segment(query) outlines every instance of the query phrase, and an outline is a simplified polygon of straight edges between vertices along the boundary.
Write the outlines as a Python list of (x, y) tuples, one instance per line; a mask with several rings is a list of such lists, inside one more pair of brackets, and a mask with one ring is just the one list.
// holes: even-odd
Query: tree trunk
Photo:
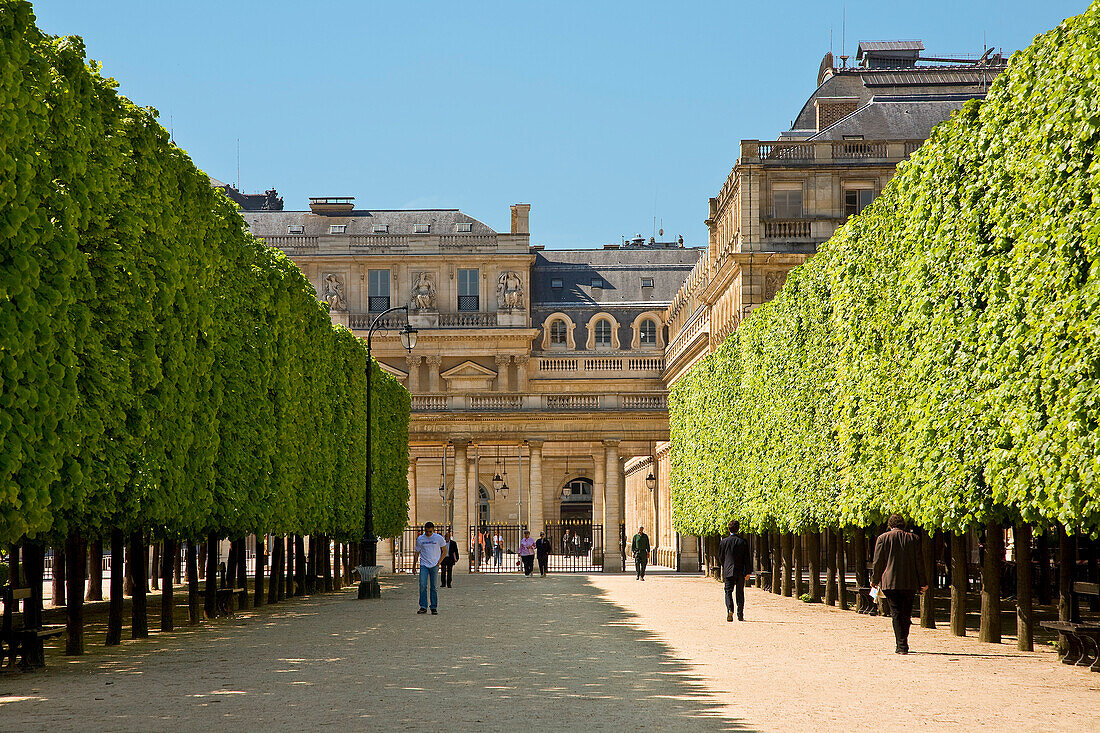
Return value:
[(21, 547), (19, 543), (11, 545), (8, 559), (9, 569), (9, 582), (13, 588), (25, 587), (22, 580), (20, 564)]
[(150, 567), (151, 568), (150, 579), (150, 585), (152, 590), (159, 590), (159, 579), (161, 568), (161, 559), (162, 547), (160, 543), (155, 543), (151, 546), (152, 560)]
[(950, 536), (951, 554), (951, 574), (950, 619), (951, 633), (956, 636), (966, 636), (967, 546), (967, 535), (952, 532)]
[(998, 522), (988, 521), (986, 527), (985, 548), (982, 571), (981, 616), (979, 634), (979, 641), (991, 643), (1001, 643), (1001, 575), (1004, 559), (1004, 539), (1002, 526)]
[(197, 550), (198, 557), (197, 558), (197, 567), (200, 580), (205, 580), (205, 572), (207, 564), (206, 557), (207, 559), (207, 545), (205, 542), (199, 544)]
[(331, 544), (328, 536), (322, 536), (322, 541), (321, 558), (323, 562), (323, 569), (322, 578), (324, 590), (331, 593), (334, 589)]
[(794, 546), (793, 550), (794, 560), (794, 592), (795, 596), (801, 598), (806, 592), (806, 584), (803, 575), (804, 567), (803, 544), (803, 533), (794, 534)]
[(333, 591), (340, 591), (343, 584), (341, 551), (342, 547), (341, 543), (337, 542), (333, 544), (333, 562), (334, 566), (333, 579)]
[(207, 619), (215, 618), (217, 611), (217, 601), (219, 550), (219, 543), (218, 538), (214, 533), (210, 533), (207, 538), (206, 569), (206, 594), (204, 600), (204, 614)]
[(65, 590), (66, 572), (66, 559), (64, 549), (59, 543), (53, 550), (52, 567), (52, 605), (56, 607), (66, 605), (66, 594)]
[(69, 600), (66, 611), (66, 655), (82, 655), (84, 651), (83, 622), (83, 607), (86, 559), (86, 546), (84, 540), (77, 531), (71, 531), (66, 541), (66, 554), (69, 560), (67, 564), (67, 596)]
[(188, 540), (186, 551), (186, 575), (188, 586), (188, 620), (190, 625), (197, 625), (201, 621), (199, 595), (199, 574), (198, 553), (196, 545), (192, 540)]
[(921, 595), (920, 614), (920, 626), (923, 628), (936, 629), (935, 614), (935, 558), (934, 537), (922, 528), (921, 535), (921, 561), (927, 587), (926, 591)]
[(869, 580), (867, 570), (866, 532), (864, 528), (861, 527), (854, 529), (852, 541), (852, 559), (853, 569), (858, 587), (869, 588)]
[(175, 549), (176, 540), (169, 538), (163, 541), (161, 549), (161, 565), (160, 569), (162, 582), (161, 616), (160, 625), (160, 631), (174, 631), (174, 613), (173, 562), (175, 555)]
[(254, 587), (253, 602), (253, 607), (259, 607), (264, 604), (265, 598), (264, 572), (266, 564), (266, 551), (265, 544), (266, 536), (257, 533), (254, 537), (255, 543)]
[(126, 545), (125, 550), (125, 558), (123, 576), (123, 595), (132, 597), (134, 593), (133, 571), (134, 557), (128, 544), (129, 538), (125, 538)]
[(307, 589), (310, 594), (319, 592), (318, 579), (318, 569), (320, 549), (319, 537), (311, 533), (308, 539), (307, 576)]
[(133, 572), (133, 593), (131, 613), (131, 639), (148, 638), (147, 598), (148, 586), (147, 586), (145, 554), (145, 544), (143, 532), (136, 531), (131, 534), (130, 543), (130, 553), (135, 560), (132, 564)]
[(235, 586), (243, 589), (238, 596), (237, 603), (238, 607), (243, 609), (248, 607), (247, 574), (247, 538), (242, 536), (238, 540), (237, 571), (236, 575), (238, 584), (239, 585)]
[(238, 540), (232, 539), (230, 544), (225, 577), (226, 577), (225, 588), (233, 588), (238, 587), (237, 582), (238, 556), (240, 549)]
[(123, 599), (123, 588), (125, 580), (125, 542), (123, 532), (115, 527), (111, 532), (111, 573), (110, 582), (108, 627), (105, 645), (112, 646), (120, 644), (122, 635)]
[(782, 556), (781, 549), (782, 543), (778, 533), (770, 533), (769, 538), (769, 543), (771, 551), (771, 563), (772, 567), (771, 580), (771, 592), (777, 595), (781, 594), (782, 580)]
[(298, 595), (295, 585), (296, 574), (295, 539), (294, 535), (287, 535), (286, 540), (286, 573), (284, 597), (293, 597)]
[(822, 602), (821, 564), (820, 561), (821, 554), (820, 541), (820, 534), (815, 531), (806, 534), (806, 542), (808, 546), (809, 564), (809, 594), (812, 602)]
[(283, 562), (283, 556), (285, 549), (285, 544), (282, 538), (277, 535), (273, 537), (271, 549), (271, 570), (268, 591), (268, 603), (271, 604), (277, 603), (280, 599), (282, 591), (283, 574), (285, 566)]
[(1058, 533), (1059, 545), (1058, 568), (1058, 589), (1059, 597), (1058, 602), (1059, 620), (1065, 622), (1079, 622), (1078, 609), (1074, 605), (1073, 590), (1074, 572), (1076, 561), (1075, 536), (1067, 534), (1068, 528), (1062, 527)]
[(837, 601), (837, 593), (836, 540), (834, 531), (830, 529), (824, 530), (826, 547), (826, 555), (827, 573), (825, 593), (825, 603), (831, 606), (835, 606)]
[(181, 568), (181, 563), (183, 551), (182, 542), (178, 540), (174, 543), (175, 551), (172, 561), (174, 582), (177, 585), (182, 585)]
[(1033, 628), (1034, 624), (1031, 585), (1031, 555), (1032, 527), (1026, 523), (1015, 526), (1014, 539), (1015, 556), (1017, 573), (1016, 583), (1017, 587), (1017, 621), (1018, 649), (1024, 651), (1033, 651)]
[(102, 542), (100, 538), (96, 537), (89, 542), (88, 551), (87, 573), (88, 577), (88, 588), (85, 600), (90, 601), (103, 601), (102, 587), (103, 569)]
[(308, 560), (305, 549), (305, 541), (303, 535), (295, 535), (295, 595), (298, 596), (306, 595), (309, 591), (307, 584), (307, 564)]
[(792, 556), (793, 548), (792, 535), (789, 531), (781, 534), (781, 552), (783, 565), (781, 587), (782, 595), (788, 597), (792, 596), (793, 588), (792, 584), (793, 578)]
[(838, 528), (835, 532), (836, 540), (837, 589), (838, 601), (840, 610), (848, 610), (848, 604), (846, 578), (847, 567), (846, 558), (847, 543), (844, 534), (843, 530)]

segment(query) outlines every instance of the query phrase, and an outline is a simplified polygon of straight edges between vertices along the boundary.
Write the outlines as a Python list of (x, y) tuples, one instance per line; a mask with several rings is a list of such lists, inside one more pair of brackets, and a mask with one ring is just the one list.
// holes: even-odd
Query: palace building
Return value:
[[(920, 41), (860, 42), (854, 65), (827, 53), (819, 69), (816, 87), (785, 132), (770, 141), (742, 140), (731, 173), (708, 207), (709, 242), (703, 249), (641, 237), (596, 249), (558, 250), (530, 244), (529, 204), (512, 205), (510, 231), (498, 232), (458, 209), (384, 210), (357, 207), (352, 197), (312, 197), (308, 210), (285, 211), (275, 190), (252, 196), (216, 181), (239, 204), (252, 233), (290, 255), (330, 306), (332, 319), (364, 337), (377, 320), (371, 346), (380, 366), (405, 383), (411, 394), (409, 523), (432, 521), (452, 526), (461, 544), (486, 525), (525, 525), (535, 533), (564, 520), (590, 523), (589, 562), (616, 571), (623, 562), (622, 540), (642, 525), (650, 535), (657, 565), (684, 570), (699, 569), (699, 538), (679, 536), (673, 529), (669, 495), (668, 390), (682, 374), (719, 345), (755, 307), (776, 295), (790, 270), (805, 261), (845, 220), (867, 206), (932, 129), (971, 99), (982, 97), (1006, 62), (990, 50), (973, 59), (926, 57)], [(401, 348), (396, 331), (406, 321), (403, 313), (378, 316), (394, 306), (408, 306), (408, 320), (420, 333), (412, 353)]]

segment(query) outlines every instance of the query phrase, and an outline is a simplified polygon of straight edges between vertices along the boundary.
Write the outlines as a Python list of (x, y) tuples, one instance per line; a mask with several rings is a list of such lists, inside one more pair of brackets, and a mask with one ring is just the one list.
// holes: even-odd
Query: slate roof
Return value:
[(866, 52), (881, 51), (921, 51), (925, 49), (923, 43), (919, 40), (903, 41), (895, 40), (893, 41), (859, 41), (857, 51), (857, 59)]
[[(645, 247), (639, 248), (567, 250), (552, 250), (538, 251), (532, 269), (532, 310), (554, 310), (636, 306), (645, 310), (667, 306), (705, 249), (685, 247)], [(653, 288), (642, 288), (642, 277), (653, 279)], [(553, 279), (562, 279), (562, 288), (551, 288)], [(606, 287), (591, 287), (594, 279), (600, 280)]]
[(813, 140), (843, 140), (847, 136), (863, 135), (867, 140), (898, 139), (926, 139), (934, 126), (948, 119), (969, 100), (983, 95), (951, 95), (943, 98), (927, 97), (875, 97), (867, 104), (808, 139)]
[(387, 234), (413, 235), (415, 224), (430, 224), (429, 234), (455, 234), (458, 223), (471, 223), (471, 231), (463, 233), (475, 235), (489, 235), (497, 233), (483, 223), (457, 209), (391, 210), (377, 210), (371, 209), (337, 213), (315, 214), (310, 211), (247, 211), (241, 212), (255, 237), (286, 235), (290, 225), (300, 225), (304, 227), (302, 234), (309, 236), (329, 235), (331, 225), (346, 225), (345, 235), (374, 235), (374, 227), (388, 226)]

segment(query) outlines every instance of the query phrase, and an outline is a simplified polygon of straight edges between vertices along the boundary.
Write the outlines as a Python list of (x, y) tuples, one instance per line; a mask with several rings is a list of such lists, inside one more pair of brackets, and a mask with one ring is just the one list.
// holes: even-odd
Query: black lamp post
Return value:
[[(410, 352), (417, 342), (417, 331), (408, 324), (408, 306), (399, 306), (387, 310), (379, 314), (372, 322), (368, 330), (366, 343), (367, 347), (367, 401), (366, 424), (367, 449), (366, 462), (364, 532), (364, 537), (361, 547), (361, 562), (364, 567), (377, 566), (377, 538), (374, 533), (372, 502), (371, 398), (371, 348), (373, 332), (380, 326), (385, 315), (402, 310), (406, 315), (406, 322), (399, 332), (402, 345)], [(381, 597), (376, 575), (368, 579), (361, 579), (358, 595), (359, 599)]]
[(652, 491), (656, 488), (657, 481), (652, 471), (645, 477), (645, 482), (648, 490)]

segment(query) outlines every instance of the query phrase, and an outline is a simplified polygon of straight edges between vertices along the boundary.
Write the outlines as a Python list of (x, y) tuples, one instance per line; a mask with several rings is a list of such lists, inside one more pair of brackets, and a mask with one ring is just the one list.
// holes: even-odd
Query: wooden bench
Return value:
[[(232, 600), (240, 594), (246, 592), (246, 588), (230, 588), (220, 587), (216, 589), (215, 606), (215, 616), (232, 616), (234, 611)], [(200, 588), (197, 593), (205, 598), (207, 594), (207, 588)]]
[(1057, 631), (1065, 645), (1066, 650), (1061, 659), (1063, 664), (1082, 666), (1090, 666), (1091, 671), (1100, 672), (1100, 624), (1053, 621), (1040, 622), (1041, 627)]
[(45, 664), (44, 653), (44, 640), (59, 636), (65, 632), (64, 625), (37, 627), (15, 626), (13, 622), (14, 608), (17, 601), (31, 599), (31, 592), (29, 588), (16, 588), (4, 587), (0, 593), (4, 606), (3, 620), (0, 626), (0, 668), (16, 666), (18, 657), (18, 668), (23, 671), (31, 671), (43, 668)]

